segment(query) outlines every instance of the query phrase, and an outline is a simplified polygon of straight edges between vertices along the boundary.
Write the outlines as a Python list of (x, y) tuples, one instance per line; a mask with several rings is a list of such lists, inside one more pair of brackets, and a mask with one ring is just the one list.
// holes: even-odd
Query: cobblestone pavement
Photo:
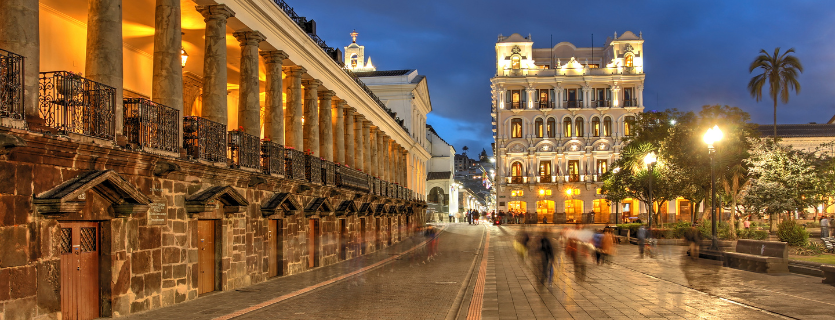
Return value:
[[(483, 319), (775, 319), (835, 319), (835, 287), (819, 283), (821, 278), (793, 274), (766, 275), (725, 268), (718, 262), (703, 260), (693, 262), (683, 257), (684, 247), (660, 246), (661, 258), (639, 259), (636, 245), (620, 245), (612, 265), (598, 266), (589, 261), (584, 282), (576, 280), (573, 262), (559, 254), (553, 286), (542, 286), (531, 271), (530, 262), (522, 260), (511, 245), (518, 227), (471, 226), (466, 224), (447, 225), (440, 237), (439, 255), (428, 260), (425, 247), (400, 255), (425, 240), (419, 236), (406, 240), (380, 252), (297, 275), (278, 278), (236, 291), (217, 293), (175, 306), (126, 317), (130, 319), (215, 319), (273, 300), (271, 304), (240, 314), (237, 319), (473, 319), (479, 316)], [(478, 281), (487, 232), (490, 236), (482, 280)], [(350, 273), (393, 257), (397, 257), (380, 266), (351, 275)]]

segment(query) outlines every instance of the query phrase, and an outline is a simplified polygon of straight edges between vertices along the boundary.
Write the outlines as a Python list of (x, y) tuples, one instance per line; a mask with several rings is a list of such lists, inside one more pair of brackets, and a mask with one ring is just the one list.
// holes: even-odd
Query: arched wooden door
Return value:
[(100, 317), (99, 270), (99, 228), (97, 222), (60, 222), (61, 279), (61, 306), (63, 319), (78, 320), (94, 319)]

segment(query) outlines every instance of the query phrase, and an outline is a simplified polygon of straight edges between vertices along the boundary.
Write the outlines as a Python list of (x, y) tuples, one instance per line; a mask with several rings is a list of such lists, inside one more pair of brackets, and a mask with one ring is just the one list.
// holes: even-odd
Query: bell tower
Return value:
[(348, 46), (344, 48), (345, 55), (344, 60), (347, 69), (357, 72), (376, 71), (376, 69), (371, 62), (370, 56), (366, 63), (364, 55), (364, 46), (357, 45), (356, 40), (358, 33), (354, 29), (350, 35), (352, 38), (352, 43)]

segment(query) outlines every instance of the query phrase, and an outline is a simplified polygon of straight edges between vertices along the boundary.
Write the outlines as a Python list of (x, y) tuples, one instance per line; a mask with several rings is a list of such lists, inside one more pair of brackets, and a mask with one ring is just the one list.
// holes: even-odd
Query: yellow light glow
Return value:
[(181, 63), (183, 68), (185, 67), (189, 56), (185, 50), (183, 49), (185, 48), (181, 48)]
[(544, 195), (545, 194), (545, 190), (544, 189), (540, 189), (539, 192), (540, 195)]
[(723, 134), (721, 130), (719, 129), (718, 125), (716, 125), (712, 128), (708, 129), (703, 138), (705, 143), (707, 143), (710, 147), (714, 143), (719, 141), (723, 138)]
[(568, 190), (567, 188), (565, 192), (567, 196), (571, 196), (573, 194), (573, 190), (569, 188)]
[(647, 165), (650, 165), (656, 163), (657, 159), (657, 157), (654, 152), (651, 152), (647, 154), (644, 159), (644, 163)]

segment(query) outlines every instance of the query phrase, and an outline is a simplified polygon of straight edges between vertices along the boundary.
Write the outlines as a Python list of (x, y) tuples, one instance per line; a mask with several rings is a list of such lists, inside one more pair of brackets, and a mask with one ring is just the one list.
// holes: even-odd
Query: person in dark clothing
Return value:
[(554, 260), (554, 256), (553, 247), (547, 233), (543, 232), (539, 240), (540, 244), (539, 248), (541, 257), (542, 279), (541, 278), (542, 284), (546, 284), (550, 286), (552, 281), (553, 273), (552, 265)]

